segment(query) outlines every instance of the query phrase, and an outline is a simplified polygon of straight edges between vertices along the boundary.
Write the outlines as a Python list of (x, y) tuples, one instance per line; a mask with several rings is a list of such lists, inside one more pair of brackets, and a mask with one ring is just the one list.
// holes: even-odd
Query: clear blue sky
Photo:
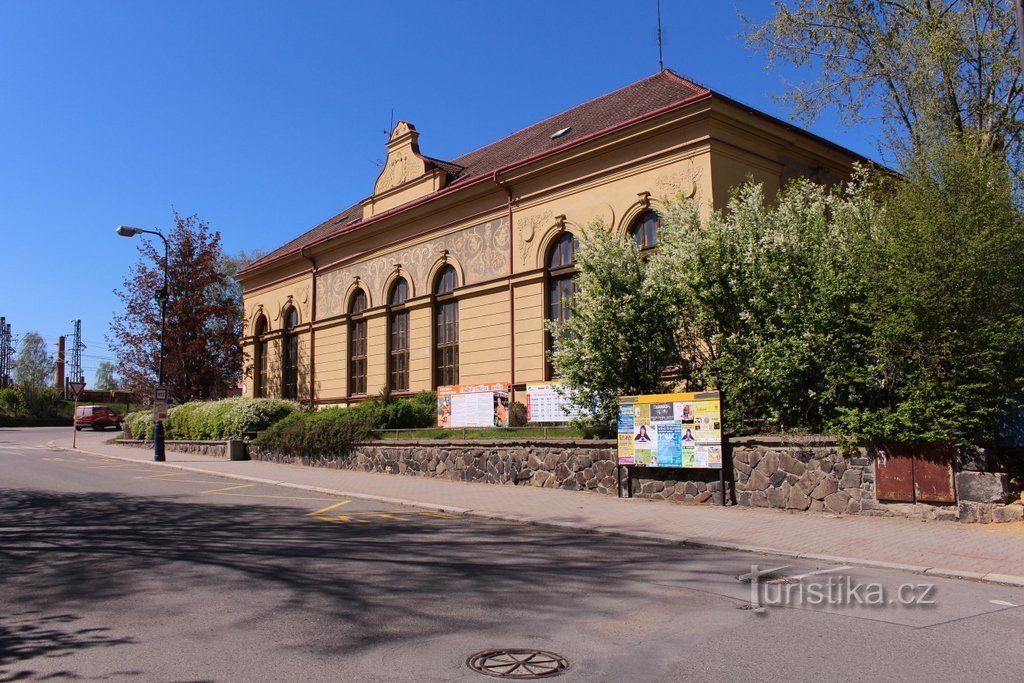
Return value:
[[(114, 360), (105, 340), (110, 319), (121, 303), (113, 294), (137, 258), (134, 242), (114, 234), (119, 223), (149, 228), (170, 226), (172, 210), (200, 216), (222, 233), (225, 251), (272, 249), (371, 193), (392, 115), (417, 125), (424, 154), (451, 159), (556, 113), (657, 72), (655, 1), (568, 0), (408, 2), (256, 1), (81, 1), (0, 0), (0, 316), (6, 316), (15, 336), (38, 330), (55, 351), (57, 336), (71, 333), (71, 319), (82, 319), (87, 381), (101, 359)], [(766, 0), (725, 3), (662, 0), (665, 65), (709, 87), (786, 120), (787, 110), (770, 98), (783, 90), (779, 72), (765, 72), (763, 57), (744, 47), (737, 8), (757, 20), (768, 18), (772, 6)], [(810, 127), (815, 133), (874, 158), (874, 130), (844, 130), (827, 118)]]

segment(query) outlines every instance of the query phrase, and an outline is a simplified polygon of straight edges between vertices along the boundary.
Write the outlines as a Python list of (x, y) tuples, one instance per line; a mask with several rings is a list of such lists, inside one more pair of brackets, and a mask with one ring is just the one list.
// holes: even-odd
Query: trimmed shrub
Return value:
[(509, 407), (509, 427), (526, 427), (528, 422), (526, 406), (522, 403), (518, 401), (513, 401)]
[(256, 445), (279, 452), (293, 455), (316, 456), (326, 456), (330, 455), (343, 456), (349, 453), (355, 444), (367, 438), (369, 430), (365, 422), (365, 412), (352, 409), (331, 408), (311, 413), (294, 413), (277, 422), (261, 433), (255, 441)]
[(429, 427), (436, 425), (437, 395), (431, 391), (422, 391), (409, 398), (394, 398), (387, 394), (372, 398), (347, 409), (351, 412), (359, 415), (364, 424), (371, 429), (409, 429)]
[[(165, 426), (166, 439), (189, 440), (216, 440), (243, 439), (245, 435), (263, 430), (287, 416), (300, 411), (301, 407), (295, 402), (271, 398), (252, 399), (239, 397), (215, 401), (199, 401), (187, 403), (170, 408)], [(151, 439), (153, 430), (152, 411), (144, 410), (131, 413), (125, 417), (126, 438), (141, 439)]]

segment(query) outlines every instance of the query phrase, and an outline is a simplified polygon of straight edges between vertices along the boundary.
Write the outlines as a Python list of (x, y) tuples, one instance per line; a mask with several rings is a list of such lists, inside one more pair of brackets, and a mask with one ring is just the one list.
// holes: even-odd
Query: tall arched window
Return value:
[(408, 297), (408, 284), (404, 278), (398, 278), (392, 286), (389, 297), (389, 388), (393, 391), (409, 391), (409, 313), (405, 308), (405, 304)]
[(267, 384), (268, 356), (265, 343), (262, 338), (266, 333), (268, 325), (266, 318), (260, 315), (254, 325), (253, 356), (253, 396), (259, 398), (267, 397)]
[[(547, 316), (549, 320), (559, 323), (565, 323), (571, 316), (570, 303), (576, 290), (574, 278), (576, 272), (575, 263), (575, 252), (579, 241), (570, 233), (566, 232), (558, 236), (552, 245), (548, 258)], [(554, 339), (549, 331), (547, 337), (548, 360), (547, 367), (548, 377), (554, 376), (554, 371), (550, 363), (550, 353), (554, 347)]]
[(282, 398), (296, 400), (298, 396), (298, 366), (299, 362), (298, 343), (298, 336), (294, 330), (298, 323), (298, 313), (294, 307), (289, 307), (283, 315), (284, 323), (284, 336), (282, 342)]
[(636, 219), (631, 227), (630, 232), (633, 239), (642, 250), (653, 248), (657, 245), (661, 226), (660, 217), (654, 210), (648, 210), (642, 214)]
[(357, 290), (350, 301), (349, 312), (350, 317), (349, 332), (349, 395), (365, 395), (367, 391), (367, 321), (362, 316), (367, 306), (366, 294), (361, 290)]
[(433, 291), (436, 297), (435, 312), (435, 386), (457, 385), (459, 381), (459, 315), (458, 302), (454, 297), (453, 291), (458, 285), (458, 275), (451, 265), (444, 267), (436, 278)]

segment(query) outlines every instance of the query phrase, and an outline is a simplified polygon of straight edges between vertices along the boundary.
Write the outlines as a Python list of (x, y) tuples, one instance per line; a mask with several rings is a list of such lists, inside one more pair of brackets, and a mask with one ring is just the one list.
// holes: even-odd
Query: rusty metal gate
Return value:
[(879, 500), (894, 502), (955, 503), (954, 465), (956, 453), (951, 446), (927, 444), (883, 444), (878, 447), (876, 465), (876, 495)]

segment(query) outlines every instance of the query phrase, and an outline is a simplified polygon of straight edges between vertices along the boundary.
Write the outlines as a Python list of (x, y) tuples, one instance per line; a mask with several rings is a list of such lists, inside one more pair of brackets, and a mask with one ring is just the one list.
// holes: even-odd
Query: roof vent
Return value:
[(550, 139), (556, 139), (561, 137), (567, 134), (573, 128), (570, 126), (561, 129), (557, 131), (550, 136)]

